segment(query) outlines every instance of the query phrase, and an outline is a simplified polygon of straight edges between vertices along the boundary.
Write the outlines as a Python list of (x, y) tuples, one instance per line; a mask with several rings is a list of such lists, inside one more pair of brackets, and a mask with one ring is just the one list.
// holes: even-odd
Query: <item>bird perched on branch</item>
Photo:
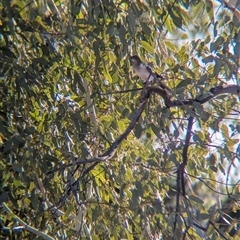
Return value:
[(159, 82), (159, 81), (163, 79), (163, 76), (160, 75), (153, 71), (149, 66), (142, 62), (140, 58), (137, 56), (135, 55), (130, 57), (130, 61), (136, 74), (141, 78), (144, 84), (149, 83), (151, 83), (158, 82), (160, 86), (163, 87)]

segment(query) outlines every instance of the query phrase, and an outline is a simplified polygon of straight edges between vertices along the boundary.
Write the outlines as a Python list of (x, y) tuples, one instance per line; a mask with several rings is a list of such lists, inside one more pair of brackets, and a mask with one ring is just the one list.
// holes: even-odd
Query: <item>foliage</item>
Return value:
[[(239, 76), (240, 42), (239, 21), (232, 12), (210, 0), (202, 1), (108, 1), (52, 1), (13, 1), (3, 0), (0, 4), (1, 9), (0, 26), (0, 97), (0, 164), (1, 182), (0, 186), (1, 216), (1, 239), (14, 235), (28, 239), (109, 239), (170, 239), (174, 236), (178, 239), (213, 239), (222, 238), (229, 239), (239, 234), (239, 187), (238, 178), (233, 176), (239, 157), (239, 138), (240, 126), (238, 120), (239, 113), (237, 97), (233, 94), (214, 95), (214, 89), (230, 83), (237, 83)], [(134, 74), (128, 60), (130, 55), (138, 54), (166, 78), (165, 84), (172, 89), (172, 101), (194, 100), (190, 103), (176, 107), (167, 107), (161, 94), (150, 93), (149, 99), (140, 100), (142, 84)], [(25, 226), (22, 221), (34, 228), (17, 229), (17, 226)], [(141, 106), (143, 110), (134, 123), (133, 120)], [(186, 195), (184, 196), (185, 187), (179, 181), (185, 177)], [(221, 202), (226, 202), (227, 212), (221, 206)], [(128, 133), (124, 135), (130, 124), (134, 124)], [(204, 104), (200, 101), (210, 99)], [(190, 135), (187, 142), (187, 131)]]

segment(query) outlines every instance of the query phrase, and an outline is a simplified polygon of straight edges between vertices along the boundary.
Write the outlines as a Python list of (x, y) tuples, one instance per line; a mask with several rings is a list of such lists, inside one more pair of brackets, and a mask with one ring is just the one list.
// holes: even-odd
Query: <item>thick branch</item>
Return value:
[(184, 166), (188, 165), (187, 164), (188, 159), (188, 155), (187, 154), (190, 143), (191, 136), (193, 124), (194, 117), (190, 116), (188, 122), (186, 137), (185, 143), (182, 154), (183, 162)]
[(191, 135), (193, 124), (194, 117), (190, 116), (188, 122), (186, 137), (185, 143), (182, 154), (183, 161), (182, 162), (178, 168), (177, 173), (177, 186), (176, 205), (175, 215), (174, 226), (174, 232), (176, 229), (178, 216), (179, 212), (180, 204), (180, 193), (182, 189), (182, 193), (184, 197), (185, 195), (185, 190), (184, 179), (185, 167), (187, 164), (188, 159), (187, 154), (190, 143)]
[(225, 86), (220, 86), (213, 88), (212, 88), (207, 92), (201, 95), (196, 97), (195, 99), (183, 100), (170, 100), (168, 95), (167, 95), (165, 91), (156, 87), (149, 87), (147, 90), (149, 94), (152, 93), (156, 93), (159, 95), (161, 95), (165, 102), (165, 105), (170, 108), (171, 107), (176, 107), (189, 106), (193, 105), (193, 102), (198, 102), (202, 104), (203, 104), (209, 101), (215, 97), (219, 95), (226, 94), (240, 95), (240, 86), (236, 85), (227, 85)]
[(135, 126), (145, 107), (148, 99), (146, 94), (144, 97), (142, 95), (140, 105), (134, 115), (129, 125), (125, 131), (120, 135), (105, 153), (98, 157), (93, 159), (90, 159), (90, 161), (94, 161), (94, 163), (85, 170), (72, 185), (68, 190), (68, 195), (70, 192), (72, 187), (76, 185), (82, 177), (89, 173), (99, 162), (108, 160), (113, 157), (116, 151), (118, 146), (129, 134)]
[[(141, 95), (141, 103), (139, 107), (136, 111), (134, 116), (125, 132), (119, 136), (106, 152), (99, 156), (94, 158), (85, 160), (86, 159), (77, 159), (74, 164), (77, 165), (89, 163), (93, 163), (92, 166), (85, 170), (84, 175), (90, 171), (100, 162), (105, 161), (111, 158), (114, 154), (118, 146), (128, 135), (135, 126), (145, 107), (149, 94), (155, 93), (161, 96), (164, 100), (167, 107), (178, 107), (189, 106), (193, 105), (193, 102), (196, 101), (202, 104), (205, 103), (215, 97), (222, 94), (227, 94), (240, 95), (240, 86), (236, 85), (228, 85), (226, 86), (220, 86), (210, 89), (208, 93), (198, 97), (194, 99), (186, 100), (177, 100), (171, 101), (167, 93), (167, 92), (157, 87), (148, 86), (144, 87), (143, 91)], [(59, 168), (49, 172), (52, 173), (66, 168), (72, 166), (73, 163), (63, 165)]]

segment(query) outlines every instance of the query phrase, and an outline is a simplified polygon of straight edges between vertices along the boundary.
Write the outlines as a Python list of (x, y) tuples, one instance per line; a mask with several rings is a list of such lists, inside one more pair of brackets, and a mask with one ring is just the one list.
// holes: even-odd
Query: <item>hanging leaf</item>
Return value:
[(140, 42), (144, 49), (150, 53), (154, 53), (154, 49), (148, 42), (144, 41), (140, 41)]

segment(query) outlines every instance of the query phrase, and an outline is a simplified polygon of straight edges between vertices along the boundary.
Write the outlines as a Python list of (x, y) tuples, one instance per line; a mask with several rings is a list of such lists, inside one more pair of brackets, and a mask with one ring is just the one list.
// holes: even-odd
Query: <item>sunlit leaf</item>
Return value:
[(140, 42), (144, 49), (150, 53), (154, 53), (154, 49), (149, 43), (145, 41), (142, 41)]
[(197, 203), (202, 204), (205, 202), (201, 199), (193, 195), (191, 195), (190, 194), (189, 199)]

